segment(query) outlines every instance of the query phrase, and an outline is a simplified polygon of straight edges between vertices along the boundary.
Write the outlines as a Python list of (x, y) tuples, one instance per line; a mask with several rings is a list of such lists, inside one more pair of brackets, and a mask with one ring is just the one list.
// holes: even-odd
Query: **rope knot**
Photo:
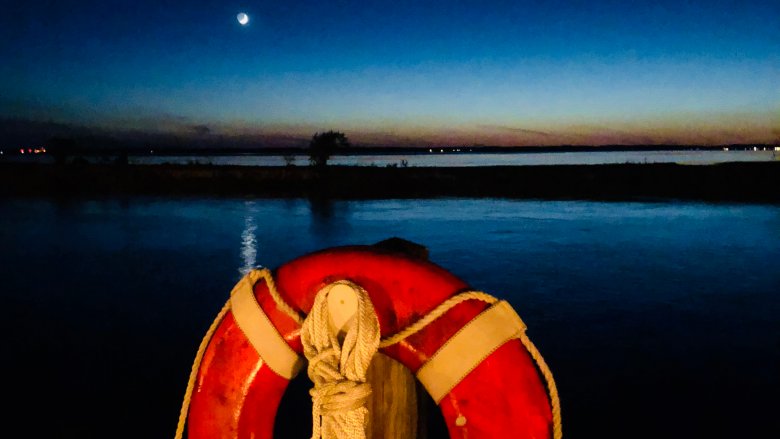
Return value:
[(366, 383), (358, 383), (348, 380), (344, 380), (334, 383), (328, 383), (319, 387), (311, 388), (310, 393), (314, 404), (319, 406), (319, 412), (321, 416), (330, 416), (342, 412), (355, 410), (365, 406), (367, 400), (371, 393), (371, 386)]
[(312, 439), (364, 439), (368, 416), (366, 404), (372, 389), (366, 381), (366, 372), (371, 361), (379, 346), (379, 324), (372, 304), (365, 290), (356, 285), (342, 281), (353, 289), (357, 296), (357, 312), (342, 339), (332, 326), (327, 298), (331, 285), (318, 292), (311, 311), (302, 325), (301, 338), (305, 355), (309, 362), (307, 372), (314, 385), (310, 392), (313, 403), (312, 413), (313, 419)]

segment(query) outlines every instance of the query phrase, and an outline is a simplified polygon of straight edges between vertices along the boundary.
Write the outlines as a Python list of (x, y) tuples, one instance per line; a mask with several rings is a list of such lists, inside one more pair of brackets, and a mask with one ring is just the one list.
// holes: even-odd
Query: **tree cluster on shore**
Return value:
[(319, 168), (324, 168), (332, 155), (340, 149), (349, 148), (350, 144), (345, 134), (340, 132), (330, 130), (326, 132), (314, 134), (309, 145), (309, 159), (312, 166)]

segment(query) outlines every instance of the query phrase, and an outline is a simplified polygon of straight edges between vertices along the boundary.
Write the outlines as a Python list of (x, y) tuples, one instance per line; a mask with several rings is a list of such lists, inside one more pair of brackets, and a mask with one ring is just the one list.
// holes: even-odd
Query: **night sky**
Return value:
[[(730, 143), (772, 143), (780, 141), (780, 2), (774, 1), (464, 1), (297, 1), (293, 2), (188, 0), (2, 1), (0, 24), (0, 118), (18, 127), (43, 121), (117, 132), (160, 132), (196, 136), (261, 136), (272, 145), (276, 138), (308, 138), (313, 132), (330, 129), (345, 131), (355, 143), (391, 145), (446, 144), (535, 145), (577, 144)], [(249, 14), (250, 22), (243, 27), (235, 17), (240, 11)]]

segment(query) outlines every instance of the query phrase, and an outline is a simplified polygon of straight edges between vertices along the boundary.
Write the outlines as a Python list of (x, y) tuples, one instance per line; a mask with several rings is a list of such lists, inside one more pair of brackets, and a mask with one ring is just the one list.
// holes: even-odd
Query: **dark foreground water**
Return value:
[[(97, 200), (0, 200), (0, 290), (4, 312), (2, 338), (6, 429), (25, 432), (24, 437), (171, 438), (192, 359), (201, 337), (243, 270), (256, 265), (275, 266), (304, 253), (333, 245), (375, 242), (396, 235), (429, 246), (431, 259), (468, 281), (472, 286), (509, 299), (529, 326), (529, 331), (557, 377), (563, 405), (564, 430), (568, 438), (699, 437), (780, 437), (780, 206), (682, 203), (612, 203), (484, 200), (427, 200), (328, 202), (299, 200), (125, 199)], [(278, 424), (310, 424), (309, 406), (290, 407), (307, 396), (286, 398)], [(307, 437), (299, 430), (279, 430), (279, 437)], [(432, 416), (432, 437), (441, 432), (440, 418)]]

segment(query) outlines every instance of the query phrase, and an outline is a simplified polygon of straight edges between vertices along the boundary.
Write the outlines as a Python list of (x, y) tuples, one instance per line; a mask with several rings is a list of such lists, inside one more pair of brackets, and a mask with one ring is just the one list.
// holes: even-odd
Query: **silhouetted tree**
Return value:
[(313, 136), (309, 146), (310, 162), (311, 165), (321, 168), (326, 166), (329, 159), (339, 148), (349, 147), (350, 145), (348, 140), (344, 133), (331, 131), (321, 133), (317, 133)]

